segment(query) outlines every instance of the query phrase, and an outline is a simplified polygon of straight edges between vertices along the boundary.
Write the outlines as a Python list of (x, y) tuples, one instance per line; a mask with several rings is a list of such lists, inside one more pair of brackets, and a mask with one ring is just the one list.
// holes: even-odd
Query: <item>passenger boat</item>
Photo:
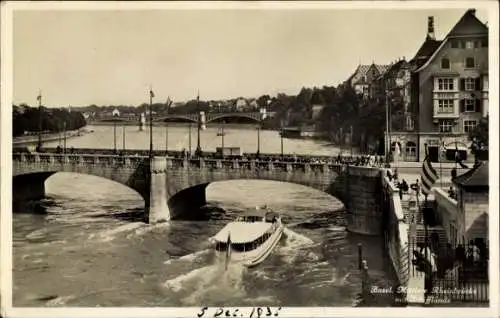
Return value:
[(270, 254), (279, 242), (284, 230), (280, 216), (270, 210), (257, 208), (255, 211), (249, 212), (239, 216), (232, 222), (228, 224), (212, 238), (215, 244), (215, 250), (218, 258), (225, 261), (227, 269), (228, 263), (240, 263), (247, 267), (253, 267), (263, 262)]

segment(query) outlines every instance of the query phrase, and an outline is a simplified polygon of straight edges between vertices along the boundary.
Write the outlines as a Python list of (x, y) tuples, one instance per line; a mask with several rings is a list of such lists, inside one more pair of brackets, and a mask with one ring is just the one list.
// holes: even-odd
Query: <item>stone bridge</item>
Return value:
[(195, 218), (198, 208), (206, 204), (206, 187), (213, 182), (240, 179), (251, 179), (270, 180), (294, 183), (314, 188), (334, 196), (342, 200), (347, 209), (347, 217), (348, 229), (353, 232), (365, 234), (380, 234), (382, 230), (381, 214), (382, 186), (382, 174), (381, 169), (333, 164), (311, 163), (294, 163), (275, 161), (211, 159), (202, 158), (192, 159), (157, 156), (150, 158), (146, 156), (125, 156), (90, 154), (19, 153), (13, 153), (13, 201), (32, 200), (42, 198), (45, 193), (44, 183), (47, 178), (58, 172), (69, 172), (93, 175), (112, 180), (132, 188), (145, 199), (145, 221), (151, 223), (166, 221), (172, 219)]

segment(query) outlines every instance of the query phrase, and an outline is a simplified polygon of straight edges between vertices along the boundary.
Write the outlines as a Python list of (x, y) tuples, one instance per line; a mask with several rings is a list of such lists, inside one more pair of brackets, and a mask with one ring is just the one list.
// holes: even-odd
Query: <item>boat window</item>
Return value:
[(215, 246), (216, 251), (226, 251), (227, 249), (227, 243), (225, 243), (217, 242), (216, 247)]
[[(271, 233), (267, 232), (262, 235), (262, 236), (251, 242), (243, 243), (233, 243), (230, 248), (234, 251), (239, 252), (243, 252), (250, 251), (255, 249), (266, 241), (271, 235)], [(225, 249), (224, 249), (220, 251), (225, 251)]]

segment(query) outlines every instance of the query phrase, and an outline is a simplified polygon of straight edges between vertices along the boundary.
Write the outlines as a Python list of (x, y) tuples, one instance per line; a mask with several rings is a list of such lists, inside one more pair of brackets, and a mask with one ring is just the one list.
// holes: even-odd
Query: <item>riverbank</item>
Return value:
[[(31, 135), (27, 136), (21, 136), (13, 138), (13, 146), (23, 146), (36, 145), (38, 142), (38, 135)], [(75, 137), (79, 137), (85, 134), (91, 133), (94, 131), (83, 126), (83, 128), (77, 130), (69, 131), (65, 131), (66, 139), (74, 138)], [(64, 140), (64, 133), (47, 133), (42, 135), (42, 142), (49, 142), (59, 140)]]

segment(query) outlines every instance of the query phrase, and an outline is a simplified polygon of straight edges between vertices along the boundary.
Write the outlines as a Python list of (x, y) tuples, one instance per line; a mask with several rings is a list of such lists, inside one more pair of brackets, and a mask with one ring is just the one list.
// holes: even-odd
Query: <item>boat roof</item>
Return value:
[(243, 222), (232, 222), (227, 225), (213, 237), (217, 241), (226, 243), (230, 234), (231, 243), (246, 243), (251, 242), (255, 240), (261, 236), (272, 226), (272, 223), (258, 222), (253, 223)]

